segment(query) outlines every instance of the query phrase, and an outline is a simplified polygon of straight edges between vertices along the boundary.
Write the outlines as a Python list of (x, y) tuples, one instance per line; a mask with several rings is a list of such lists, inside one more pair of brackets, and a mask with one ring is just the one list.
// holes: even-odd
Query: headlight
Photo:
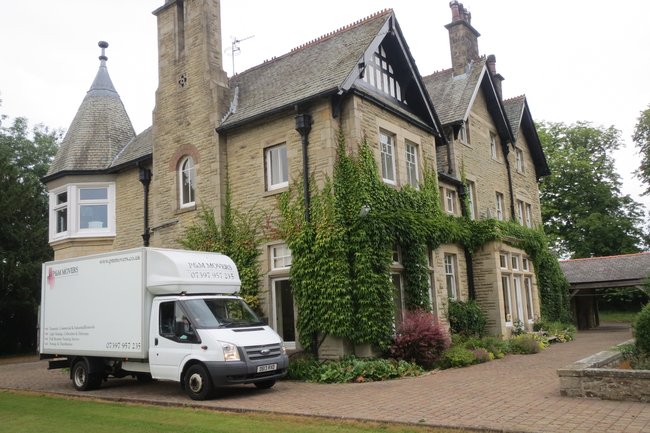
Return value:
[(236, 345), (229, 343), (221, 342), (222, 346), (224, 355), (224, 361), (239, 361), (240, 359), (239, 352)]

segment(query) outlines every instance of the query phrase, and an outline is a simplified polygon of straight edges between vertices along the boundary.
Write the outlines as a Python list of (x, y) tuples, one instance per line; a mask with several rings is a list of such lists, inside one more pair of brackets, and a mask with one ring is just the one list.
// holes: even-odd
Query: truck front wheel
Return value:
[(84, 359), (77, 360), (72, 368), (72, 382), (76, 390), (81, 391), (87, 391), (99, 388), (102, 379), (99, 375), (90, 373), (88, 361)]
[(194, 400), (205, 400), (211, 396), (213, 389), (212, 381), (205, 367), (200, 364), (195, 364), (189, 367), (184, 377), (184, 387), (189, 397)]

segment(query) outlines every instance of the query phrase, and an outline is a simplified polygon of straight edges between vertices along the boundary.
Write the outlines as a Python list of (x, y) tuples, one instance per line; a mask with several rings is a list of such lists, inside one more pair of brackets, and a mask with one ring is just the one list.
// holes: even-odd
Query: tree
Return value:
[(0, 354), (33, 352), (36, 347), (36, 333), (37, 315), (40, 298), (41, 264), (53, 257), (48, 242), (48, 202), (44, 186), (40, 180), (46, 173), (61, 136), (61, 131), (52, 131), (39, 124), (29, 132), (27, 119), (17, 117), (9, 127), (2, 124), (8, 119), (4, 115), (0, 117)]
[(647, 109), (641, 112), (634, 130), (632, 138), (636, 146), (641, 158), (640, 166), (635, 173), (640, 180), (646, 184), (646, 188), (643, 195), (650, 195), (650, 104)]
[(612, 126), (608, 128), (596, 127), (587, 122), (579, 122), (572, 125), (561, 123), (540, 123), (538, 130), (552, 174), (543, 180), (540, 186), (540, 196), (545, 230), (553, 244), (553, 248), (562, 256), (576, 258), (612, 255), (639, 252), (644, 246), (647, 236), (641, 227), (645, 216), (640, 204), (627, 195), (622, 195), (620, 178), (615, 169), (612, 153), (621, 146), (620, 132)]

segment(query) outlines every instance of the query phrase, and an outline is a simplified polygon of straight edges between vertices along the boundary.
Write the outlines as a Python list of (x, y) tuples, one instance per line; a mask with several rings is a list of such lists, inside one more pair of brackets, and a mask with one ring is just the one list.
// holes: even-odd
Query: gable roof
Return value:
[(560, 266), (568, 281), (573, 285), (584, 283), (594, 283), (636, 281), (644, 281), (650, 273), (650, 252), (615, 256), (601, 257), (567, 260), (560, 261)]
[(522, 131), (528, 145), (535, 167), (537, 180), (550, 174), (550, 170), (531, 114), (524, 94), (504, 101), (506, 113), (516, 140), (518, 139), (519, 131)]
[(510, 124), (507, 120), (504, 107), (495, 87), (486, 65), (486, 57), (481, 57), (472, 61), (463, 75), (453, 75), (453, 68), (440, 71), (422, 78), (425, 85), (443, 125), (459, 125), (467, 120), (472, 106), (479, 91), (483, 91), (486, 98), (488, 109), (495, 122), (498, 134), (504, 142), (513, 143), (514, 139)]
[(102, 53), (100, 67), (94, 80), (79, 108), (43, 181), (47, 182), (70, 173), (101, 171), (107, 168), (125, 145), (135, 137), (135, 132), (119, 95), (115, 89), (108, 73), (106, 65), (106, 58)]
[(232, 77), (229, 83), (232, 102), (218, 129), (223, 130), (235, 127), (244, 123), (322, 96), (341, 94), (351, 91), (367, 93), (363, 86), (358, 85), (365, 64), (369, 62), (376, 48), (387, 38), (395, 38), (395, 52), (401, 51), (406, 68), (403, 74), (410, 74), (420, 92), (419, 97), (416, 90), (412, 97), (421, 99), (414, 104), (420, 111), (415, 115), (412, 106), (404, 107), (388, 98), (382, 101), (401, 114), (416, 118), (439, 134), (440, 125), (431, 102), (428, 97), (392, 10), (387, 9), (296, 48), (289, 53), (271, 60)]

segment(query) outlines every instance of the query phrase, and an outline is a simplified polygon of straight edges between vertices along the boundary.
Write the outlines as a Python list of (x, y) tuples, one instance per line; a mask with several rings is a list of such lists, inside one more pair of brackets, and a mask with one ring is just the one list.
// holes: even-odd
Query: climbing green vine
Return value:
[(320, 189), (313, 178), (310, 182), (310, 221), (305, 220), (304, 199), (300, 185), (294, 185), (281, 196), (279, 203), (281, 218), (279, 233), (291, 249), (293, 259), (291, 270), (292, 288), (299, 312), (297, 324), (301, 345), (309, 350), (314, 343), (312, 335), (330, 335), (346, 339), (355, 344), (368, 343), (384, 349), (390, 342), (395, 314), (393, 286), (389, 278), (394, 247), (400, 247), (404, 281), (405, 302), (407, 309), (430, 309), (427, 253), (443, 244), (457, 243), (474, 252), (487, 242), (502, 241), (524, 250), (534, 263), (540, 292), (542, 316), (547, 320), (568, 320), (568, 285), (554, 256), (550, 253), (543, 231), (523, 227), (515, 223), (490, 220), (473, 221), (444, 214), (440, 207), (436, 172), (432, 169), (425, 170), (420, 190), (407, 186), (398, 190), (381, 181), (372, 151), (365, 140), (360, 145), (358, 154), (355, 158), (346, 151), (344, 135), (339, 133), (337, 158), (332, 179), (326, 179)]
[(183, 246), (193, 250), (219, 252), (229, 256), (237, 266), (241, 282), (241, 296), (253, 310), (261, 312), (258, 294), (260, 283), (260, 264), (258, 259), (260, 252), (258, 248), (263, 238), (257, 229), (261, 226), (261, 216), (253, 212), (245, 214), (232, 209), (232, 202), (229, 184), (226, 190), (221, 224), (217, 223), (212, 209), (204, 207), (200, 210), (199, 219), (185, 231), (184, 236), (180, 241)]

